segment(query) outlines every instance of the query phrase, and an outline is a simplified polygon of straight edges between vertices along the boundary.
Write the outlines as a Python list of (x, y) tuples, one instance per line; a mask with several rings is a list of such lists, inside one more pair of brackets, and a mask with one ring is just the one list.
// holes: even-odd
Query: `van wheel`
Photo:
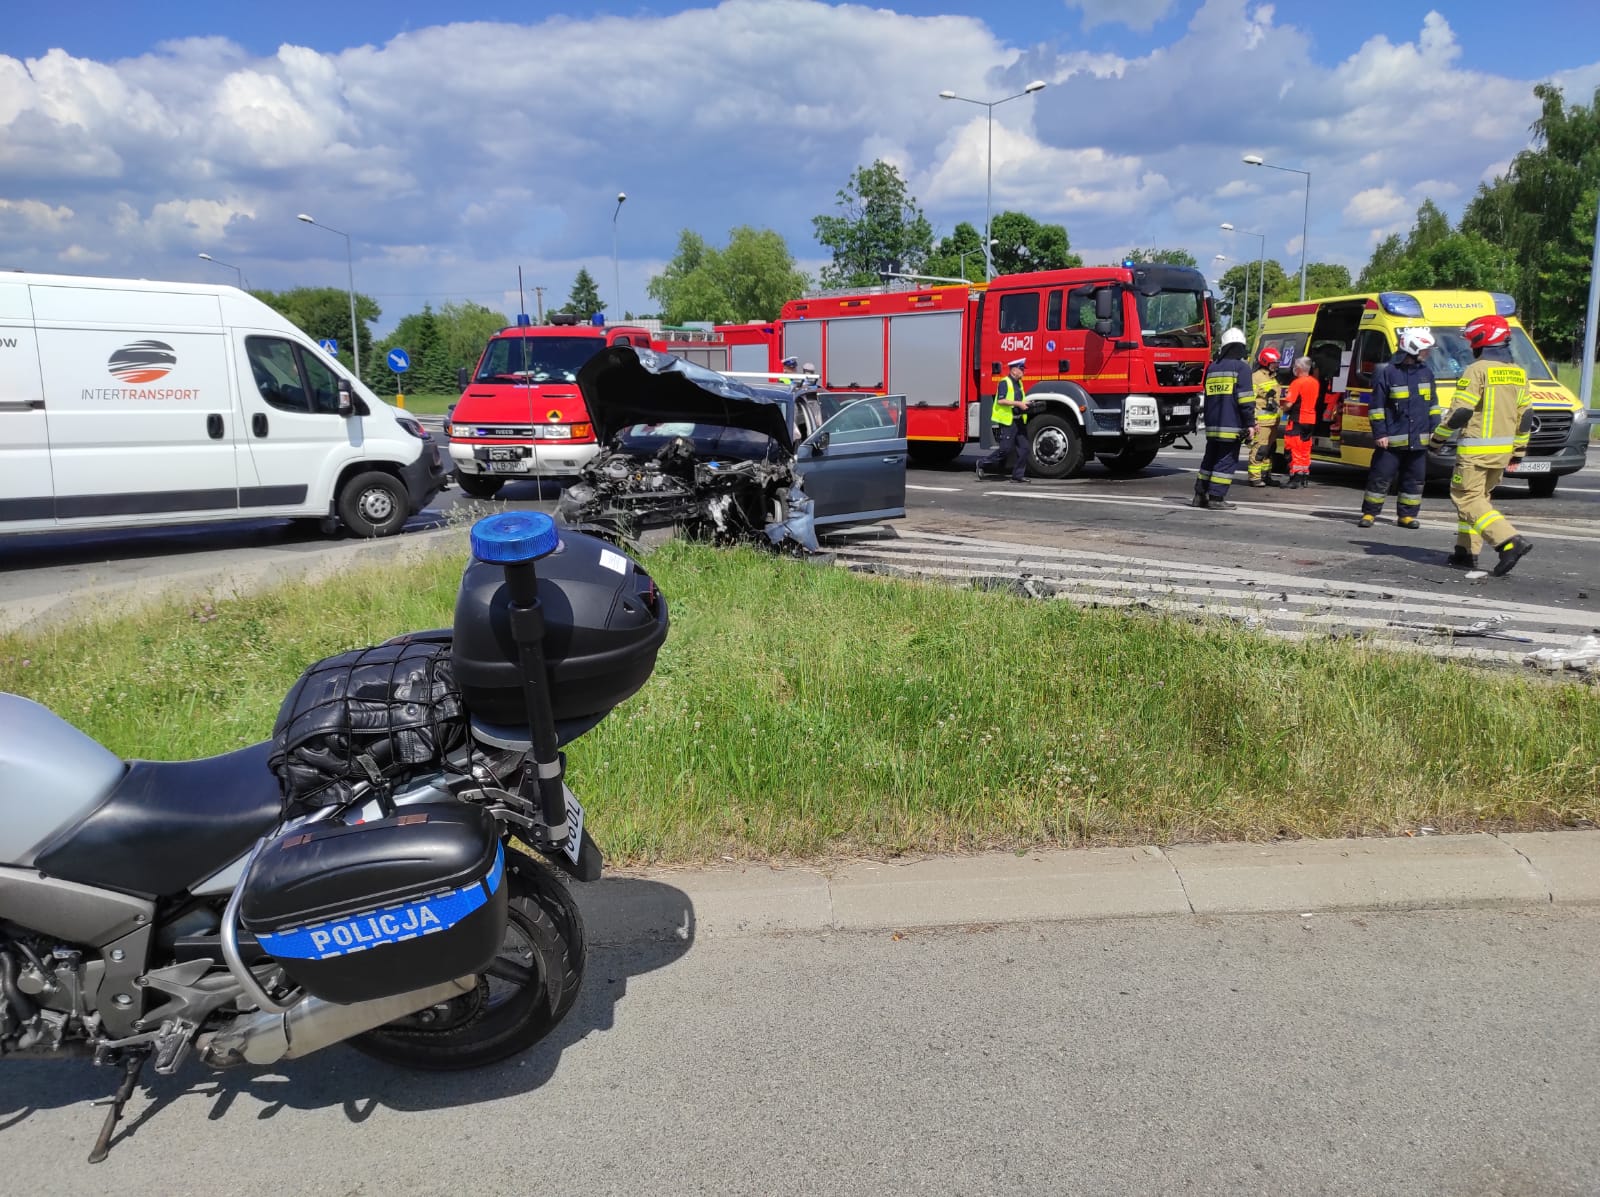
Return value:
[(409, 499), (400, 482), (391, 475), (376, 470), (353, 476), (345, 485), (339, 497), (338, 508), (342, 521), (354, 535), (369, 538), (388, 536), (399, 531), (409, 516)]
[(1557, 489), (1558, 477), (1551, 475), (1544, 476), (1530, 476), (1527, 481), (1530, 494), (1534, 497), (1541, 498), (1548, 498), (1554, 495)]
[(1128, 448), (1117, 454), (1105, 454), (1098, 456), (1101, 463), (1114, 475), (1127, 476), (1139, 473), (1150, 466), (1157, 457), (1159, 449), (1155, 447)]
[(1026, 427), (1030, 445), (1030, 472), (1035, 476), (1051, 479), (1067, 478), (1082, 471), (1085, 459), (1083, 438), (1070, 422), (1056, 414), (1029, 416)]
[(471, 497), (485, 500), (494, 498), (504, 485), (505, 479), (487, 475), (465, 473), (458, 470), (455, 475), (455, 480), (465, 494)]

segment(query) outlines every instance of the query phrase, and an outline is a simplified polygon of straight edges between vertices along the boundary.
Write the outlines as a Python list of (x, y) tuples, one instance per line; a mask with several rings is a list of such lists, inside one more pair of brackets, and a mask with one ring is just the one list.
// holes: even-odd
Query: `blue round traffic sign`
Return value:
[(395, 373), (403, 373), (409, 369), (409, 355), (403, 348), (396, 348), (389, 351), (387, 358), (388, 367)]

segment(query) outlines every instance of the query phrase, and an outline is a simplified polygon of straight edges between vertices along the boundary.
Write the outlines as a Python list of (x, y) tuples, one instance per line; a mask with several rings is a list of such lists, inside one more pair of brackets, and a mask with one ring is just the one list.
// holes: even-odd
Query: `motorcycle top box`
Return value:
[(331, 822), (302, 825), (282, 833), (260, 851), (244, 883), (239, 920), (296, 983), (323, 1000), (347, 1004), (404, 993), (485, 970), (501, 948), (507, 924), (507, 898), (499, 828), (493, 817), (479, 807), (443, 803), (406, 806), (390, 817), (353, 825)]
[[(608, 542), (585, 534), (563, 530), (557, 550), (538, 561), (538, 595), (544, 622), (543, 647), (554, 718), (559, 722), (601, 716), (637, 692), (649, 678), (668, 629), (667, 605), (650, 576)], [(501, 565), (472, 559), (465, 570), (455, 607), (452, 656), (455, 680), (473, 717), (500, 726), (527, 726), (528, 716), (517, 647), (510, 628), (510, 596)]]

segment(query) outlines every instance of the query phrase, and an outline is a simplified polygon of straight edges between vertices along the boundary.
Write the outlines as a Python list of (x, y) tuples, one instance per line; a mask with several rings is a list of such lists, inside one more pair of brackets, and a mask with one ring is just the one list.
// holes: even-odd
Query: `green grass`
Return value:
[[(1288, 643), (1233, 629), (882, 579), (757, 553), (671, 544), (648, 561), (671, 604), (674, 628), (647, 687), (569, 751), (570, 773), (600, 843), (619, 861), (690, 862), (720, 857), (792, 858), (1077, 844), (1390, 832), (1410, 828), (1546, 827), (1600, 816), (1600, 700), (1585, 686), (1491, 673), (1347, 643)], [(267, 735), (284, 691), (311, 660), (407, 629), (448, 623), (462, 558), (449, 554), (209, 605), (181, 604), (95, 625), (0, 639), (0, 687), (36, 697), (123, 755), (176, 757), (227, 750)]]
[[(460, 397), (459, 393), (441, 394), (416, 394), (404, 393), (404, 409), (408, 412), (415, 414), (443, 415), (448, 407), (456, 403)], [(381, 396), (387, 402), (394, 404), (395, 396), (392, 392)]]

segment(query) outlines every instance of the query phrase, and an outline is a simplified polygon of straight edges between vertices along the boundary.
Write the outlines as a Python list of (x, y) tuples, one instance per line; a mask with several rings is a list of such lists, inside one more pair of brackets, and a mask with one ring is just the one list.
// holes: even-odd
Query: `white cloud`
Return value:
[(1173, 6), (1173, 0), (1065, 0), (1066, 8), (1082, 10), (1083, 26), (1086, 30), (1105, 23), (1121, 23), (1136, 31), (1147, 31), (1168, 14)]
[[(1035, 77), (1051, 86), (994, 109), (993, 204), (1065, 223), (1075, 246), (1183, 245), (1203, 261), (1225, 245), (1219, 221), (1259, 230), (1296, 259), (1306, 193), (1301, 176), (1243, 166), (1242, 152), (1311, 170), (1311, 255), (1360, 267), (1372, 229), (1406, 225), (1424, 194), (1458, 214), (1474, 186), (1524, 148), (1537, 107), (1528, 81), (1465, 66), (1461, 40), (1492, 50), (1493, 30), (1462, 24), (1461, 38), (1437, 12), (1406, 29), (1388, 9), (1369, 40), (1341, 61), (1331, 61), (1283, 10), (1245, 0), (1203, 0), (1175, 41), (1121, 54), (1005, 41), (980, 19), (799, 0), (730, 0), (677, 14), (565, 15), (523, 24), (463, 23), (425, 28), (334, 53), (289, 44), (262, 56), (220, 38), (179, 39), (132, 58), (102, 63), (55, 51), (24, 62), (0, 54), (0, 259), (25, 264), (70, 253), (102, 255), (105, 272), (203, 278), (199, 249), (243, 264), (254, 283), (279, 287), (343, 277), (340, 239), (293, 221), (302, 210), (352, 234), (358, 284), (385, 298), (386, 322), (420, 306), (419, 291), (503, 305), (518, 264), (559, 303), (579, 265), (609, 279), (614, 193), (630, 193), (618, 225), (625, 304), (644, 307), (644, 285), (686, 225), (717, 241), (736, 223), (778, 228), (801, 261), (815, 258), (810, 217), (828, 210), (853, 169), (879, 154), (900, 164), (937, 230), (982, 219), (988, 148), (984, 109), (935, 98), (941, 88), (983, 101), (1014, 93)], [(1150, 28), (1178, 8), (1168, 0), (1078, 0), (1084, 21)], [(1218, 61), (1247, 62), (1253, 104), (1215, 81)], [(1600, 61), (1555, 73), (1573, 97), (1600, 80)]]
[(103, 262), (109, 259), (110, 255), (106, 252), (90, 250), (74, 242), (57, 255), (60, 260), (72, 264), (93, 264)]
[(1370, 225), (1393, 220), (1409, 210), (1407, 200), (1392, 189), (1388, 186), (1363, 190), (1352, 197), (1343, 210), (1347, 221), (1356, 225)]

